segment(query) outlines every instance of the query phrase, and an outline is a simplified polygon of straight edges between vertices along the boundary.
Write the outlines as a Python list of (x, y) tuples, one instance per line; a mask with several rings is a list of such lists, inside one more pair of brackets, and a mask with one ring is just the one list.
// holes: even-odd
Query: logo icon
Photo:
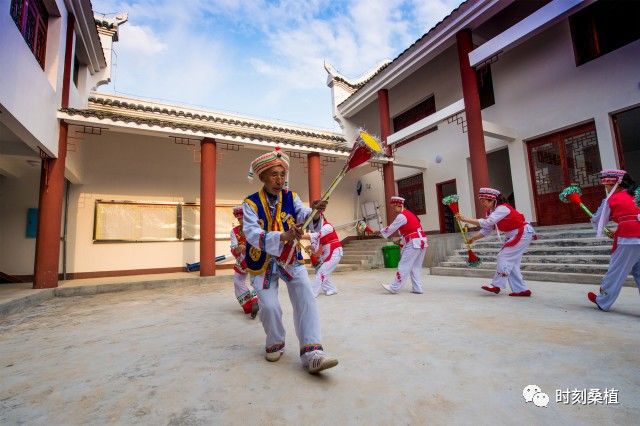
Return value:
[(522, 393), (523, 397), (527, 403), (532, 402), (538, 407), (547, 407), (549, 402), (549, 396), (545, 393), (543, 393), (540, 387), (536, 385), (528, 385), (524, 387)]
[(533, 400), (534, 405), (538, 407), (547, 407), (548, 404), (550, 399), (548, 395), (545, 393), (539, 392), (534, 395)]

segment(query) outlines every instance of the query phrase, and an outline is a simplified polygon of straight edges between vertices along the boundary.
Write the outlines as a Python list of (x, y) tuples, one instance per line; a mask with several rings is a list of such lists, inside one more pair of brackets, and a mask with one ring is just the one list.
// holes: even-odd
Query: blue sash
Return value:
[[(286, 192), (282, 191), (278, 194), (278, 200), (273, 217), (272, 217), (267, 198), (264, 188), (259, 191), (249, 196), (244, 200), (254, 211), (258, 217), (258, 223), (265, 232), (265, 234), (270, 231), (279, 231), (284, 232), (288, 230), (291, 225), (295, 225), (296, 218), (296, 214), (293, 201), (295, 193), (291, 191)], [(263, 249), (265, 244), (265, 238), (260, 238), (260, 247), (254, 247), (247, 241), (245, 259), (247, 266), (247, 271), (253, 276), (263, 274), (270, 263), (271, 256)], [(297, 259), (302, 261), (302, 254), (297, 252)]]

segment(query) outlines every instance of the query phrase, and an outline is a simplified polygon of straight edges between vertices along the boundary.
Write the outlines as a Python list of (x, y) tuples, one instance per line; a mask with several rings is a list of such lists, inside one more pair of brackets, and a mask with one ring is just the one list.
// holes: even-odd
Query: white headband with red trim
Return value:
[(626, 171), (618, 169), (605, 169), (600, 172), (600, 180), (602, 184), (609, 185), (614, 185), (622, 180), (622, 179), (626, 173)]
[(397, 196), (394, 196), (390, 197), (390, 204), (395, 205), (404, 205), (405, 199), (401, 197)]
[(500, 191), (497, 190), (492, 188), (480, 188), (478, 194), (478, 198), (484, 199), (495, 200), (496, 200), (499, 195), (500, 195)]

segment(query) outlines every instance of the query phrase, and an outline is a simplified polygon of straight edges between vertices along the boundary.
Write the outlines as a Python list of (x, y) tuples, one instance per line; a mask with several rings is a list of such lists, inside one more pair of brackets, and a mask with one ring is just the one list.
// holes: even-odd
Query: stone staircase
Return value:
[(340, 265), (351, 266), (355, 269), (366, 269), (382, 267), (383, 262), (381, 246), (387, 245), (388, 241), (379, 237), (367, 237), (363, 239), (351, 239), (343, 243), (343, 248), (344, 254)]
[[(531, 280), (591, 284), (599, 284), (608, 267), (612, 242), (608, 239), (595, 237), (595, 232), (589, 223), (578, 224), (537, 227), (538, 240), (532, 242), (522, 259), (521, 268), (525, 279)], [(438, 266), (430, 268), (432, 275), (492, 277), (496, 267), (496, 256), (501, 246), (498, 237), (494, 234), (475, 243), (473, 249), (483, 262), (477, 269), (466, 266), (467, 252), (463, 245)], [(628, 277), (624, 285), (636, 286), (633, 279)]]
[[(336, 268), (334, 272), (343, 272), (383, 267), (383, 261), (381, 247), (387, 244), (387, 240), (377, 237), (368, 237), (365, 239), (349, 239), (343, 242), (343, 258)], [(311, 273), (315, 273), (314, 268), (308, 264), (307, 268)]]

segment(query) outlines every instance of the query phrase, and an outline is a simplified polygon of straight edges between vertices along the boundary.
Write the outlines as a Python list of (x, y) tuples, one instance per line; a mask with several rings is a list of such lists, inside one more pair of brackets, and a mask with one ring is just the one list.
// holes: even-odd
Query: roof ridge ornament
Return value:
[(353, 79), (349, 79), (337, 71), (333, 65), (326, 60), (324, 60), (324, 67), (328, 74), (327, 84), (336, 79), (342, 81), (353, 88), (358, 88), (364, 84), (389, 65), (392, 61), (389, 59), (383, 59), (362, 75), (360, 77)]

